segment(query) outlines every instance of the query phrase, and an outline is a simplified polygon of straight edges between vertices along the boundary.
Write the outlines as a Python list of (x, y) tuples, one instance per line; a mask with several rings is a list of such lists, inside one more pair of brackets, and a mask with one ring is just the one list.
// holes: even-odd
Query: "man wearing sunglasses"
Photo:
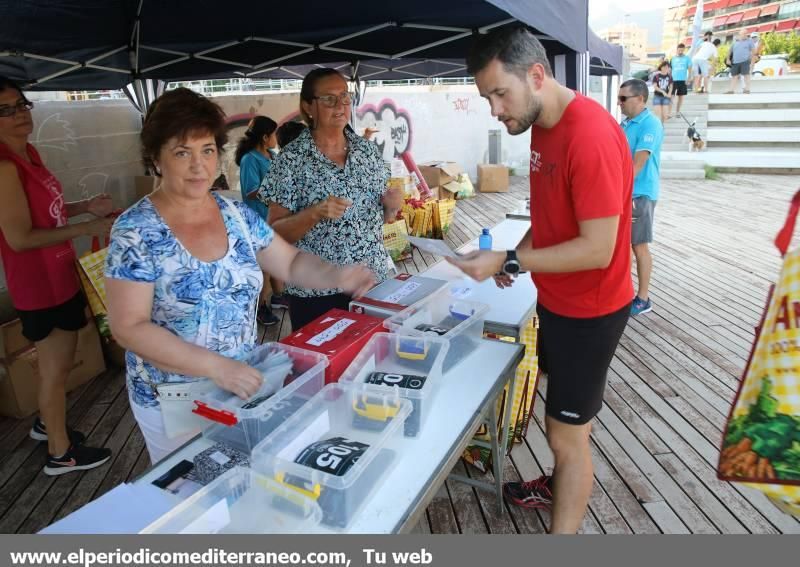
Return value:
[(653, 262), (649, 246), (653, 239), (653, 227), (654, 209), (659, 196), (660, 164), (660, 153), (664, 134), (661, 122), (646, 106), (649, 93), (647, 83), (638, 79), (632, 79), (623, 83), (620, 88), (618, 99), (622, 113), (626, 118), (622, 124), (633, 158), (634, 172), (632, 227), (632, 245), (635, 258), (638, 278), (638, 291), (631, 308), (631, 314), (635, 316), (652, 311), (652, 303), (649, 297), (649, 287)]
[(581, 526), (592, 489), (593, 477), (590, 444), (591, 421), (602, 406), (608, 368), (629, 317), (633, 289), (630, 274), (630, 223), (633, 168), (624, 135), (612, 116), (596, 102), (556, 82), (543, 46), (526, 27), (501, 28), (479, 39), (467, 59), (469, 72), (474, 75), (481, 96), (488, 100), (493, 115), (503, 122), (511, 136), (531, 131), (530, 185), (531, 191), (531, 227), (514, 251), (478, 251), (450, 260), (472, 278), (482, 281), (492, 276), (501, 289), (513, 284), (513, 277), (521, 271), (531, 271), (538, 293), (540, 370), (548, 375), (545, 421), (548, 443), (556, 461), (553, 473), (527, 482), (510, 482), (503, 485), (507, 500), (528, 508), (552, 508), (551, 533), (575, 533)]

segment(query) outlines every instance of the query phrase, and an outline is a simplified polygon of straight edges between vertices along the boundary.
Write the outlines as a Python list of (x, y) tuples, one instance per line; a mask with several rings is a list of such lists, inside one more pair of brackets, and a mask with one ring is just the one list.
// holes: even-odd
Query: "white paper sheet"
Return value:
[(454, 258), (458, 256), (456, 254), (443, 240), (431, 239), (409, 236), (408, 239), (411, 244), (425, 252), (441, 256)]
[(353, 325), (356, 321), (351, 319), (341, 319), (332, 326), (311, 338), (305, 343), (307, 344), (319, 347), (323, 344), (333, 339), (344, 332), (349, 326)]
[(328, 411), (324, 411), (307, 427), (301, 432), (287, 445), (278, 453), (277, 458), (285, 460), (292, 461), (307, 447), (318, 440), (330, 430), (330, 420)]
[(392, 293), (383, 298), (382, 301), (389, 303), (400, 303), (402, 299), (410, 295), (419, 288), (420, 288), (422, 284), (416, 281), (410, 281)]
[(149, 484), (122, 484), (38, 533), (45, 534), (136, 534), (177, 505), (178, 499), (167, 492)]

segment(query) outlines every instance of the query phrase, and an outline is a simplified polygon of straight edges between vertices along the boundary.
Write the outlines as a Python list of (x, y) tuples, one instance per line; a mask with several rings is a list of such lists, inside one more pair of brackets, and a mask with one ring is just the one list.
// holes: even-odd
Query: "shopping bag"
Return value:
[(411, 245), (408, 239), (408, 232), (405, 219), (401, 219), (391, 223), (387, 223), (383, 225), (383, 235), (384, 245), (392, 260), (395, 262), (403, 261), (411, 257), (412, 253)]
[(787, 513), (800, 517), (800, 247), (787, 253), (800, 207), (800, 190), (793, 198), (788, 218), (774, 243), (783, 256), (783, 265), (778, 281), (772, 286), (752, 350), (729, 415), (722, 443), (718, 467), (718, 477), (723, 480), (744, 483), (763, 492)]
[[(524, 327), (519, 341), (526, 346), (524, 357), (517, 368), (515, 376), (515, 390), (514, 399), (509, 401), (509, 389), (507, 385), (496, 402), (497, 426), (500, 431), (507, 403), (511, 403), (511, 421), (508, 436), (507, 448), (509, 452), (514, 444), (524, 442), (533, 413), (533, 407), (538, 380), (538, 358), (537, 353), (538, 319), (534, 316)], [(469, 445), (465, 450), (462, 456), (465, 461), (483, 473), (488, 472), (492, 467), (492, 457), (490, 449), (476, 445)], [(474, 435), (474, 439), (486, 442), (490, 440), (488, 429), (484, 424)], [(510, 342), (514, 342), (515, 338), (489, 335), (493, 338)]]
[(111, 335), (107, 317), (104, 269), (108, 249), (107, 247), (83, 255), (78, 261), (78, 270), (81, 283), (99, 332), (102, 337), (109, 339)]
[(434, 238), (440, 239), (444, 239), (448, 232), (454, 217), (456, 205), (456, 201), (451, 199), (438, 200), (433, 203), (434, 214), (433, 219)]

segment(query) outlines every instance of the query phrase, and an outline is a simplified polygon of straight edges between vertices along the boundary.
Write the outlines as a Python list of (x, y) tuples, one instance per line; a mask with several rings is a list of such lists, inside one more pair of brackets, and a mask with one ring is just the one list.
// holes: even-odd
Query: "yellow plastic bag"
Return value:
[(80, 281), (96, 323), (100, 335), (105, 338), (110, 338), (110, 330), (107, 319), (106, 298), (104, 276), (104, 269), (108, 248), (104, 248), (98, 251), (86, 254), (78, 260)]
[(387, 251), (394, 262), (404, 261), (412, 256), (412, 248), (408, 238), (408, 232), (405, 219), (402, 219), (391, 223), (387, 223), (383, 225), (383, 233), (384, 245)]
[(718, 473), (720, 479), (735, 482), (742, 482), (765, 493), (784, 511), (800, 518), (800, 248), (787, 252), (800, 204), (800, 191), (794, 197), (786, 224), (776, 239), (776, 245), (784, 256), (783, 266), (778, 281), (772, 289), (750, 358), (729, 416), (720, 454)]

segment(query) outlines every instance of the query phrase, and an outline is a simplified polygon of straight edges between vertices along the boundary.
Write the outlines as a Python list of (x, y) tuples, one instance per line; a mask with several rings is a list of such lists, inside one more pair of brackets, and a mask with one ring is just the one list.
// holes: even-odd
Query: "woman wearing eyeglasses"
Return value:
[(40, 416), (34, 423), (29, 435), (35, 440), (47, 441), (49, 455), (43, 471), (50, 476), (97, 467), (109, 460), (111, 454), (108, 449), (89, 447), (83, 444), (85, 434), (66, 428), (65, 384), (75, 358), (78, 330), (86, 326), (85, 303), (75, 268), (75, 254), (71, 241), (80, 236), (104, 235), (110, 231), (112, 221), (104, 218), (69, 224), (68, 217), (89, 213), (103, 218), (113, 210), (110, 197), (103, 194), (86, 201), (65, 203), (61, 184), (44, 165), (37, 151), (28, 141), (33, 129), (31, 114), (32, 104), (13, 81), (0, 76), (0, 221), (0, 253), (11, 299), (20, 317), (23, 335), (35, 344), (38, 355)]
[[(269, 205), (269, 223), (277, 233), (300, 249), (314, 254), (336, 265), (365, 264), (373, 271), (379, 283), (388, 275), (389, 259), (383, 244), (382, 227), (385, 220), (393, 219), (403, 202), (402, 192), (385, 188), (389, 172), (376, 145), (355, 134), (349, 126), (352, 99), (346, 81), (338, 71), (328, 68), (312, 70), (304, 79), (300, 94), (300, 113), (310, 127), (280, 153), (260, 190), (260, 196)], [(347, 309), (351, 297), (337, 289), (313, 290), (288, 285), (286, 290), (293, 329), (298, 329), (333, 308)]]

